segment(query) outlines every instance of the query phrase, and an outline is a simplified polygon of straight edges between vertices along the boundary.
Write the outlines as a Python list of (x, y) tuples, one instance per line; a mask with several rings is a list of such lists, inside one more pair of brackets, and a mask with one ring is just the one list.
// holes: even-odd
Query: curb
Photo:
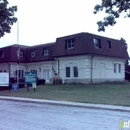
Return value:
[(82, 103), (73, 102), (63, 101), (46, 100), (38, 99), (26, 98), (14, 97), (0, 96), (0, 100), (12, 101), (19, 102), (25, 102), (34, 103), (41, 104), (56, 105), (62, 106), (77, 107), (84, 108), (93, 109), (108, 110), (115, 111), (119, 111), (130, 112), (130, 107), (122, 106), (108, 105), (98, 104)]

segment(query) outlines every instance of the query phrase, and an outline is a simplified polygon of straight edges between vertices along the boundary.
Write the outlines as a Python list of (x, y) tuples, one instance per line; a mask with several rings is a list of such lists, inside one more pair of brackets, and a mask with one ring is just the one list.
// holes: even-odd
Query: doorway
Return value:
[(43, 71), (43, 77), (46, 81), (47, 82), (51, 81), (50, 80), (50, 72), (52, 72), (48, 69), (44, 70)]

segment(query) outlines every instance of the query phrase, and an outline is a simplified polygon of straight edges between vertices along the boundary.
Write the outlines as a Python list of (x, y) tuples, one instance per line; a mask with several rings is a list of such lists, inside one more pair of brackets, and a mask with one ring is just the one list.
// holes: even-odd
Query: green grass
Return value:
[(49, 85), (37, 86), (36, 91), (34, 92), (32, 87), (29, 88), (29, 92), (27, 92), (27, 88), (21, 88), (17, 91), (11, 90), (10, 94), (8, 90), (2, 91), (0, 91), (0, 96), (4, 96), (19, 97), (31, 98), (44, 99), (50, 100), (69, 101), (78, 102), (89, 103), (93, 103), (108, 104), (117, 105), (130, 106), (130, 84), (102, 84), (98, 85), (58, 85)]

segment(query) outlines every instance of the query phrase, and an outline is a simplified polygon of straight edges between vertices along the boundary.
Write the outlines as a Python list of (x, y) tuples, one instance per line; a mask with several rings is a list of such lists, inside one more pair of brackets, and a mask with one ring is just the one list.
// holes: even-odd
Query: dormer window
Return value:
[(66, 49), (73, 49), (74, 47), (74, 41), (76, 40), (72, 39), (68, 39), (70, 40), (66, 40)]
[(44, 56), (49, 55), (49, 48), (44, 48), (43, 51), (43, 55), (46, 55)]
[(0, 58), (3, 58), (4, 56), (4, 51), (0, 51)]
[(22, 50), (20, 50), (20, 57), (23, 57), (24, 55), (24, 51)]
[(108, 42), (108, 46), (111, 50), (111, 41), (106, 41)]
[(95, 48), (101, 49), (101, 40), (96, 38), (93, 39), (93, 40)]
[(35, 50), (31, 50), (31, 57), (35, 57)]

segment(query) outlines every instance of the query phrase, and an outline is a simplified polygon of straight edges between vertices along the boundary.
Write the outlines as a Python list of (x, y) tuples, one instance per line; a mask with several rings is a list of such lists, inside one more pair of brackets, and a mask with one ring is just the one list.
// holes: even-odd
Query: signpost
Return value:
[(27, 90), (28, 92), (29, 90), (29, 86), (28, 85), (31, 84), (32, 84), (32, 85), (34, 89), (34, 92), (36, 87), (37, 81), (37, 73), (35, 72), (25, 72), (25, 84), (27, 84)]

